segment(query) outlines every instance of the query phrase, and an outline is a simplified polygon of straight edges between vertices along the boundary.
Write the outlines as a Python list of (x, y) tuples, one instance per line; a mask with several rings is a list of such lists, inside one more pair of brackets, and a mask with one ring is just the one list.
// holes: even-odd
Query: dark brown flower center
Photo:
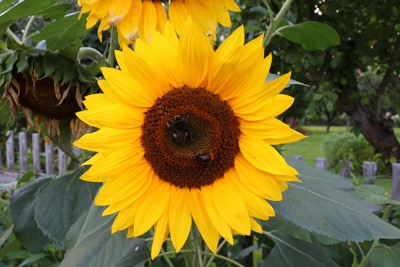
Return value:
[(155, 101), (154, 105), (146, 112), (143, 126), (141, 139), (145, 153), (145, 157), (160, 178), (179, 187), (196, 188), (211, 184), (217, 179), (223, 176), (228, 169), (234, 166), (234, 160), (239, 150), (238, 142), (240, 133), (238, 121), (229, 105), (217, 95), (211, 93), (203, 88), (190, 88), (185, 87), (174, 89)]

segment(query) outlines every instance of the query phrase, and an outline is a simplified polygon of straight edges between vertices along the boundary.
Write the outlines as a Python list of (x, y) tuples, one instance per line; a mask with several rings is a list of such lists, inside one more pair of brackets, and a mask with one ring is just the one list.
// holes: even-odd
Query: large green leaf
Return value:
[[(33, 0), (26, 0), (24, 1), (7, 1), (0, 6), (0, 8), (5, 10), (0, 14), (0, 34), (2, 35), (10, 24), (19, 19), (28, 17), (34, 15), (42, 15), (52, 17), (58, 17), (61, 13), (65, 14), (66, 10), (67, 10), (65, 5), (55, 5), (59, 1), (55, 0), (43, 0), (39, 1)], [(13, 2), (19, 2), (14, 5), (9, 5)]]
[(36, 203), (35, 208), (35, 218), (41, 231), (53, 240), (64, 243), (66, 234), (75, 222), (91, 205), (99, 186), (99, 183), (88, 183), (81, 180), (79, 178), (84, 172), (86, 168), (80, 168), (73, 173), (60, 177), (53, 182), (47, 185), (35, 199)]
[(305, 21), (305, 22), (283, 27), (278, 29), (278, 33), (283, 37), (287, 39), (292, 42), (297, 43), (303, 46), (307, 50), (311, 51), (318, 50), (322, 51), (330, 47), (338, 45), (340, 41), (340, 38), (337, 32), (331, 27), (325, 24), (314, 21)]
[(71, 14), (51, 23), (48, 25), (36, 35), (32, 39), (35, 41), (46, 40), (46, 45), (47, 49), (52, 50), (57, 50), (64, 47), (69, 44), (76, 42), (79, 38), (87, 33), (86, 26), (85, 28), (86, 21), (85, 16), (78, 21), (78, 14)]
[(39, 228), (35, 220), (34, 211), (36, 203), (34, 200), (37, 195), (40, 194), (41, 190), (52, 181), (52, 179), (46, 178), (41, 178), (26, 184), (13, 193), (10, 204), (10, 210), (13, 222), (15, 226), (14, 228), (14, 232), (18, 238), (29, 251), (34, 252), (38, 252), (49, 240)]
[(60, 267), (69, 266), (80, 266), (109, 267), (116, 266), (120, 267), (129, 266), (134, 266), (141, 263), (150, 257), (149, 249), (144, 239), (138, 238), (126, 238), (126, 231), (121, 231), (111, 235), (111, 225), (115, 216), (102, 217), (103, 208), (99, 207), (93, 205), (90, 210), (82, 225), (82, 218), (77, 221), (78, 227), (73, 226), (71, 230), (76, 232), (67, 235), (78, 237), (76, 241), (66, 242), (69, 244), (74, 244), (74, 246), (68, 250)]
[(382, 220), (371, 212), (369, 212), (365, 203), (358, 195), (348, 180), (332, 173), (316, 169), (298, 160), (287, 158), (289, 164), (298, 170), (301, 183), (289, 183), (289, 189), (283, 193), (283, 201), (272, 203), (277, 213), (296, 224), (310, 231), (338, 240), (362, 241), (382, 238), (395, 239), (400, 238), (400, 230)]
[(270, 254), (266, 259), (261, 262), (259, 266), (264, 267), (270, 266), (279, 267), (295, 267), (299, 266), (316, 267), (324, 267), (337, 266), (335, 262), (331, 258), (325, 248), (317, 242), (306, 242), (290, 237), (278, 232), (271, 232), (267, 235), (274, 240), (275, 245)]
[(398, 244), (392, 246), (380, 245), (376, 247), (372, 250), (371, 255), (370, 261), (372, 267), (396, 267), (400, 266), (400, 243), (396, 243)]
[(269, 230), (273, 230), (281, 232), (285, 234), (303, 241), (310, 242), (311, 242), (311, 235), (309, 231), (295, 224), (291, 221), (279, 214), (274, 215), (276, 216), (270, 218), (270, 219), (265, 221), (261, 221), (261, 223), (263, 227), (263, 229)]

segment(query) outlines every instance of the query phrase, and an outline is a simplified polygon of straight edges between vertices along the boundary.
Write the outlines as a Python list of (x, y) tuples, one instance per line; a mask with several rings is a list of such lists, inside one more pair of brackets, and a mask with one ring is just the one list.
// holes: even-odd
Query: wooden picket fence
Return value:
[[(400, 201), (400, 163), (392, 163), (392, 199), (395, 200)], [(368, 161), (363, 161), (363, 177), (371, 177), (369, 184), (375, 184), (376, 180), (377, 164), (376, 162)], [(315, 158), (314, 163), (314, 167), (318, 169), (327, 170), (328, 162), (326, 158)], [(341, 169), (339, 175), (349, 178), (350, 176), (350, 163), (348, 160)], [(303, 156), (295, 156), (293, 157), (299, 160), (303, 160)]]
[[(0, 183), (5, 183), (14, 182), (19, 177), (30, 170), (34, 171), (34, 176), (38, 177), (46, 175), (59, 175), (67, 172), (67, 154), (59, 148), (55, 146), (53, 142), (47, 137), (42, 137), (37, 133), (28, 134), (27, 132), (18, 132), (18, 147), (16, 147), (14, 135), (13, 131), (9, 131), (7, 140), (5, 146), (2, 150), (5, 148), (5, 155), (0, 153)], [(31, 138), (31, 143), (28, 139), (29, 135)], [(15, 157), (17, 153), (19, 157)], [(3, 158), (5, 156), (5, 163)]]

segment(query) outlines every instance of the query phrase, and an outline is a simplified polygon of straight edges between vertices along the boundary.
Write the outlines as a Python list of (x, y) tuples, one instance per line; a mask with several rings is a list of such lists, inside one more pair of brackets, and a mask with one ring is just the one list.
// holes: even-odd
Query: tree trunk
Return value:
[(339, 97), (339, 108), (351, 117), (351, 121), (358, 127), (363, 135), (371, 144), (375, 148), (376, 152), (381, 153), (384, 159), (389, 159), (394, 156), (398, 161), (400, 158), (400, 145), (394, 132), (393, 128), (394, 122), (389, 118), (384, 118), (382, 114), (375, 114), (375, 112), (371, 112), (368, 108), (364, 106), (358, 101), (354, 101), (351, 97), (351, 93), (357, 90), (353, 88), (346, 88), (341, 90)]
[[(377, 153), (381, 153), (384, 159), (388, 159), (395, 157), (397, 162), (400, 162), (400, 145), (395, 134), (393, 129), (394, 123), (392, 119), (384, 117), (382, 109), (380, 96), (383, 95), (393, 79), (393, 72), (395, 69), (400, 56), (400, 36), (397, 36), (396, 42), (393, 48), (384, 77), (379, 86), (376, 90), (377, 94), (376, 104), (368, 107), (361, 104), (360, 100), (354, 99), (354, 94), (358, 93), (357, 81), (354, 73), (342, 73), (343, 76), (346, 76), (348, 83), (341, 86), (339, 95), (338, 104), (340, 109), (350, 116), (351, 120), (360, 130), (363, 135), (372, 145)], [(344, 49), (344, 64), (350, 66), (354, 66), (354, 70), (358, 67), (353, 64), (356, 61), (351, 57), (356, 57), (357, 55), (353, 53), (354, 49)], [(387, 167), (391, 170), (390, 161), (386, 162)]]

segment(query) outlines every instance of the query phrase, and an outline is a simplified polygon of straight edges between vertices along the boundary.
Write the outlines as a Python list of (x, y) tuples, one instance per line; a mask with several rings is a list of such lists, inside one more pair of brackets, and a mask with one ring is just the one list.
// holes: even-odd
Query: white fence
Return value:
[[(14, 181), (18, 177), (32, 169), (36, 177), (39, 177), (45, 175), (56, 175), (65, 173), (67, 170), (67, 155), (59, 148), (54, 146), (53, 142), (48, 138), (44, 137), (41, 141), (41, 136), (37, 133), (29, 134), (31, 137), (31, 142), (28, 141), (28, 133), (24, 132), (18, 132), (18, 151), (15, 145), (14, 132), (8, 131), (8, 139), (5, 145), (5, 163), (3, 157), (4, 157), (3, 153), (0, 153), (0, 182), (5, 183)], [(28, 143), (32, 145), (28, 147)], [(19, 157), (15, 157), (17, 153)]]

